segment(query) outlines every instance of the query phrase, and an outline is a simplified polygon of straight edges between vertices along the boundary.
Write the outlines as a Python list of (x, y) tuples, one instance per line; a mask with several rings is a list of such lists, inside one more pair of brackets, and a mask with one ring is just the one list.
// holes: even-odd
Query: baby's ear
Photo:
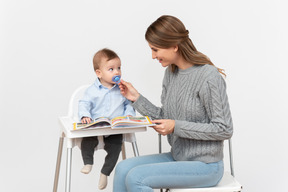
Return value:
[(96, 68), (95, 72), (98, 78), (101, 78), (102, 75), (101, 70), (97, 69)]

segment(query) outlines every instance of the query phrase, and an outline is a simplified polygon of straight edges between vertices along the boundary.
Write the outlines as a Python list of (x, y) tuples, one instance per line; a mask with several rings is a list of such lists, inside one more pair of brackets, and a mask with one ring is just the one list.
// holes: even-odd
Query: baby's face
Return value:
[(113, 59), (108, 61), (104, 60), (101, 63), (100, 68), (96, 70), (96, 73), (98, 77), (99, 78), (102, 85), (108, 88), (110, 88), (116, 83), (112, 81), (113, 76), (118, 75), (122, 76), (121, 75), (121, 61), (119, 58), (115, 58)]

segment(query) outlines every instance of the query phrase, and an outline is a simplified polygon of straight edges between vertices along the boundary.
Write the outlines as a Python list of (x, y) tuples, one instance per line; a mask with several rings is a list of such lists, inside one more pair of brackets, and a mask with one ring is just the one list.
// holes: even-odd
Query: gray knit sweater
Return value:
[(171, 146), (171, 151), (174, 159), (178, 161), (201, 161), (207, 163), (219, 161), (223, 159), (223, 141), (230, 138), (233, 132), (233, 128), (230, 110), (226, 90), (226, 85), (224, 80), (216, 68), (210, 65), (197, 65), (184, 70), (179, 69), (176, 73), (172, 73), (169, 69), (166, 69), (163, 81), (163, 87), (161, 99), (162, 107), (157, 107), (141, 95), (132, 105), (137, 111), (143, 115), (147, 115), (154, 119), (171, 119), (175, 120), (175, 127), (174, 132), (167, 137), (168, 141)]

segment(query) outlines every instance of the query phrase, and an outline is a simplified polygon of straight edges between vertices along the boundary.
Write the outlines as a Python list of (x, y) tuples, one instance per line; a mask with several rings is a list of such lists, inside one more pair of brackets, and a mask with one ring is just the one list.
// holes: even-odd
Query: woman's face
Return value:
[(156, 59), (160, 62), (163, 67), (166, 67), (170, 65), (171, 64), (176, 64), (178, 57), (178, 52), (177, 54), (178, 48), (178, 46), (176, 46), (168, 48), (159, 48), (155, 46), (154, 46), (149, 43), (149, 45), (152, 51), (152, 59)]

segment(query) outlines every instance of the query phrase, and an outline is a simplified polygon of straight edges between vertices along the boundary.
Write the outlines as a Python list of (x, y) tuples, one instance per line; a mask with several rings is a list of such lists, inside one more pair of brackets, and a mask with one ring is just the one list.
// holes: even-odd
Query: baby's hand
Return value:
[(84, 117), (81, 119), (81, 123), (87, 123), (87, 124), (91, 123), (91, 118), (87, 117)]

